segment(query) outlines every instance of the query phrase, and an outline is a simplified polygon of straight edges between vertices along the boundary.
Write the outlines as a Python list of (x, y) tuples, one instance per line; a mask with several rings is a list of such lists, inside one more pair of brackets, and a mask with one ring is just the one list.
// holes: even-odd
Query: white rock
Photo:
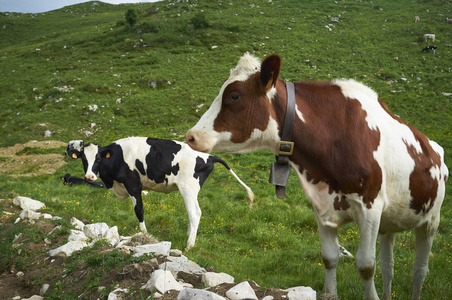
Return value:
[(16, 296), (11, 299), (13, 300), (19, 300), (23, 299), (19, 296)]
[(71, 230), (71, 232), (68, 238), (68, 241), (87, 241), (88, 239), (88, 238), (83, 231), (77, 230)]
[(231, 300), (245, 300), (243, 299), (250, 300), (258, 300), (258, 299), (254, 291), (250, 285), (247, 281), (245, 281), (238, 284), (226, 292), (226, 297), (227, 297)]
[(151, 253), (155, 253), (157, 255), (168, 255), (169, 252), (171, 248), (171, 242), (165, 241), (162, 242), (154, 244), (150, 244), (140, 245), (136, 246), (134, 252), (135, 252), (133, 256), (136, 257)]
[(44, 295), (47, 291), (49, 287), (49, 284), (43, 284), (40, 290), (40, 296), (44, 296)]
[(74, 217), (73, 216), (70, 220), (70, 222), (76, 229), (81, 230), (83, 231), (85, 224), (81, 221)]
[(22, 233), (18, 233), (20, 234), (16, 234), (13, 240), (13, 245), (22, 235)]
[(146, 289), (151, 292), (156, 291), (163, 294), (170, 290), (175, 290), (179, 291), (184, 288), (176, 281), (171, 272), (160, 269), (153, 272), (149, 281), (140, 289)]
[(44, 298), (38, 295), (35, 295), (29, 298), (22, 298), (22, 300), (43, 300)]
[(128, 294), (129, 292), (129, 290), (127, 289), (118, 288), (111, 292), (110, 292), (108, 296), (108, 300), (118, 300), (123, 298), (120, 295), (118, 298), (118, 294), (123, 293)]
[(20, 277), (24, 276), (24, 272), (20, 271), (16, 273), (16, 277)]
[(42, 218), (47, 219), (52, 219), (53, 218), (52, 215), (48, 214), (49, 213), (45, 213), (41, 215), (44, 217)]
[(33, 211), (33, 210), (28, 209), (24, 209), (20, 214), (19, 217), (22, 219), (26, 219), (35, 220), (40, 218), (41, 214), (41, 213)]
[(97, 238), (102, 238), (106, 235), (105, 234), (109, 229), (108, 225), (105, 223), (96, 223), (94, 224), (88, 224), (84, 226), (83, 231), (88, 238), (96, 239)]
[(287, 293), (288, 300), (316, 300), (316, 291), (309, 287), (299, 286), (301, 287), (295, 287), (287, 289), (288, 295)]
[(59, 225), (57, 226), (51, 230), (48, 234), (49, 235), (50, 235), (55, 231), (63, 227), (60, 225)]
[(20, 206), (23, 210), (28, 209), (34, 211), (38, 210), (45, 206), (45, 204), (39, 201), (31, 199), (31, 198), (19, 196), (16, 196), (13, 201), (13, 204)]
[(188, 288), (184, 288), (179, 294), (176, 300), (225, 300), (225, 298), (218, 295), (212, 292), (211, 292), (204, 290)]
[(202, 283), (207, 287), (213, 287), (219, 285), (223, 283), (234, 283), (234, 277), (228, 274), (224, 273), (207, 272), (202, 274)]
[(171, 249), (170, 252), (170, 256), (177, 257), (181, 257), (182, 255), (182, 251), (177, 249)]
[(71, 241), (61, 246), (48, 252), (51, 257), (53, 257), (59, 255), (63, 255), (70, 256), (73, 252), (78, 251), (82, 249), (87, 246), (86, 242), (80, 241)]
[(109, 244), (113, 245), (113, 246), (119, 243), (120, 239), (117, 226), (112, 226), (114, 227), (109, 228), (105, 234), (104, 236), (107, 240)]
[(176, 276), (178, 272), (183, 272), (193, 274), (201, 274), (206, 272), (206, 270), (194, 262), (189, 260), (188, 259), (188, 258), (182, 255), (181, 257), (176, 257), (168, 256), (167, 259), (168, 261), (163, 263), (158, 267), (161, 269), (168, 270), (172, 272), (174, 276)]
[(260, 300), (274, 300), (274, 297), (270, 295), (264, 297)]

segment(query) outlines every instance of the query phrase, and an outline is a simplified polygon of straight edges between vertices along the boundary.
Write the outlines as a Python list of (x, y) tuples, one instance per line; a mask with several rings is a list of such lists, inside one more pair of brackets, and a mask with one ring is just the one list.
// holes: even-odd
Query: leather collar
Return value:
[(272, 163), (269, 182), (275, 185), (277, 198), (285, 198), (285, 186), (286, 186), (290, 171), (289, 159), (293, 152), (294, 144), (291, 140), (293, 131), (295, 115), (295, 97), (294, 84), (290, 82), (286, 82), (287, 100), (286, 110), (281, 138), (277, 145), (276, 156), (276, 162)]

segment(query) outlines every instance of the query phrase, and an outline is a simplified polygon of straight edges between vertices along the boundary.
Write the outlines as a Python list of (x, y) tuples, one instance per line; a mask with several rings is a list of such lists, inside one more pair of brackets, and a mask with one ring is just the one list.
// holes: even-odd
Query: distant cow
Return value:
[(106, 186), (102, 183), (98, 182), (91, 182), (79, 177), (71, 176), (71, 174), (67, 173), (60, 179), (62, 179), (64, 184), (71, 185), (87, 185), (93, 187), (98, 187), (103, 188)]
[(143, 233), (147, 232), (144, 220), (144, 215), (142, 199), (142, 190), (153, 190), (159, 192), (168, 193), (178, 189), (184, 199), (189, 219), (187, 249), (194, 247), (201, 214), (201, 210), (199, 206), (197, 197), (200, 190), (205, 181), (214, 168), (214, 163), (219, 163), (226, 167), (237, 180), (244, 186), (247, 191), (251, 206), (254, 196), (250, 188), (244, 184), (227, 164), (220, 158), (193, 150), (184, 143), (174, 141), (143, 137), (131, 137), (121, 139), (105, 147), (101, 147), (95, 144), (88, 144), (84, 145), (83, 141), (72, 141), (68, 143), (67, 155), (75, 159), (82, 157), (86, 180), (95, 181), (98, 174), (108, 189), (113, 190), (118, 198), (124, 199), (130, 196), (133, 204), (135, 213), (139, 221), (140, 229)]
[(446, 18), (446, 21), (445, 19), (444, 24), (452, 24), (452, 19)]
[(416, 23), (420, 21), (420, 20), (419, 16), (415, 16), (414, 22)]
[(432, 40), (433, 43), (435, 40), (435, 34), (424, 34), (424, 38), (427, 43), (428, 38), (429, 39)]
[(424, 52), (427, 52), (432, 51), (436, 53), (437, 47), (438, 46), (428, 46), (422, 49), (422, 52), (426, 51)]
[[(356, 257), (356, 264), (365, 286), (365, 299), (378, 299), (374, 283), (374, 275), (376, 267), (376, 241), (380, 233), (380, 263), (383, 280), (383, 298), (390, 299), (394, 264), (393, 249), (396, 232), (414, 229), (416, 236), (416, 258), (413, 270), (413, 299), (419, 299), (421, 288), (428, 271), (428, 259), (434, 235), (438, 227), (440, 218), (440, 208), (444, 199), (448, 170), (444, 162), (444, 151), (439, 145), (389, 111), (372, 89), (353, 80), (337, 80), (330, 82), (304, 82), (288, 83), (278, 78), (282, 59), (277, 55), (270, 55), (262, 63), (254, 56), (246, 53), (231, 72), (211, 106), (192, 129), (187, 132), (187, 142), (193, 148), (200, 151), (220, 151), (240, 153), (266, 148), (280, 157), (288, 157), (288, 162), (295, 171), (306, 194), (311, 201), (318, 225), (322, 248), (322, 256), (326, 270), (324, 291), (328, 294), (337, 294), (336, 273), (340, 250), (338, 242), (338, 227), (352, 221), (357, 223), (360, 231), (360, 239)], [(284, 138), (287, 126), (285, 120), (291, 120), (288, 125), (293, 125), (292, 144)], [(291, 107), (293, 97), (295, 102), (293, 110), (286, 111), (286, 107)]]

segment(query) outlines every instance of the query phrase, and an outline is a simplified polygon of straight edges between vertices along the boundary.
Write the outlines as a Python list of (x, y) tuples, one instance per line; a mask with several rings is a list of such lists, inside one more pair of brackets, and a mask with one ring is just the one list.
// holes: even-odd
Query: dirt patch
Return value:
[(46, 174), (53, 174), (58, 169), (65, 164), (64, 157), (64, 153), (58, 154), (33, 154), (17, 155), (18, 152), (26, 148), (34, 148), (51, 149), (65, 147), (67, 143), (51, 140), (47, 141), (32, 141), (22, 144), (18, 144), (5, 148), (0, 148), (0, 175), (8, 175), (15, 177), (28, 176), (28, 177)]

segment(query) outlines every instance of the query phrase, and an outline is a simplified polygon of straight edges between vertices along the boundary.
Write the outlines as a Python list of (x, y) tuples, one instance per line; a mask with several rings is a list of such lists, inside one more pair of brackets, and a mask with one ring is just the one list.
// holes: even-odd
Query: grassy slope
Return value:
[[(450, 25), (441, 24), (450, 15), (451, 5), (442, 1), (376, 1), (370, 2), (340, 1), (275, 1), (193, 1), (196, 5), (166, 1), (150, 4), (112, 6), (87, 3), (37, 15), (0, 16), (0, 124), (0, 147), (34, 139), (43, 140), (44, 129), (54, 132), (53, 138), (64, 141), (82, 138), (104, 144), (125, 136), (142, 135), (183, 140), (185, 133), (207, 109), (229, 71), (246, 50), (262, 58), (269, 53), (278, 53), (284, 58), (281, 76), (284, 80), (354, 78), (367, 84), (376, 90), (392, 110), (445, 148), (447, 165), (452, 166), (451, 97), (442, 93), (450, 93), (451, 73)], [(276, 200), (272, 186), (267, 183), (271, 155), (267, 150), (245, 155), (220, 154), (256, 192), (256, 206), (248, 213), (245, 192), (220, 166), (208, 180), (200, 194), (200, 203), (203, 213), (196, 248), (186, 254), (204, 266), (214, 266), (216, 270), (231, 273), (238, 280), (251, 278), (263, 286), (287, 287), (307, 284), (320, 292), (323, 285), (323, 267), (320, 256), (320, 244), (309, 202), (301, 191), (294, 175), (290, 178), (287, 200)], [(74, 216), (94, 222), (101, 221), (117, 225), (124, 234), (136, 231), (136, 220), (129, 201), (121, 201), (107, 191), (55, 185), (58, 176), (68, 172), (82, 176), (81, 162), (69, 160), (55, 175), (18, 179), (7, 176), (0, 177), (0, 197), (10, 197), (15, 193), (45, 201), (50, 211), (67, 218)], [(166, 195), (151, 193), (146, 198), (146, 220), (149, 230), (160, 239), (171, 240), (175, 247), (183, 248), (185, 244), (186, 213), (181, 196), (177, 193)], [(449, 180), (440, 229), (432, 249), (435, 255), (424, 291), (425, 299), (445, 298), (452, 293), (452, 275), (445, 271), (451, 266), (451, 184)], [(396, 275), (393, 288), (395, 298), (406, 299), (409, 294), (414, 242), (412, 233), (399, 234), (395, 251)], [(344, 299), (350, 299), (363, 290), (352, 260), (345, 260), (338, 269), (339, 292)], [(157, 32), (142, 32), (116, 25), (129, 6), (140, 10), (139, 31), (157, 28)], [(354, 253), (357, 248), (358, 234), (356, 226), (348, 225), (340, 230), (340, 243)], [(437, 53), (422, 53), (424, 33), (436, 33)], [(204, 29), (194, 29), (189, 20), (202, 10), (211, 26)], [(55, 89), (66, 85), (74, 89), (68, 94)], [(95, 133), (88, 139), (82, 134), (86, 129)], [(380, 275), (377, 270), (377, 285), (381, 289)], [(340, 22), (332, 23), (331, 17), (340, 17)], [(99, 106), (95, 112), (88, 108), (93, 104)], [(416, 14), (422, 22), (413, 23)], [(95, 122), (94, 130), (88, 126)], [(45, 127), (36, 125), (45, 122)]]

